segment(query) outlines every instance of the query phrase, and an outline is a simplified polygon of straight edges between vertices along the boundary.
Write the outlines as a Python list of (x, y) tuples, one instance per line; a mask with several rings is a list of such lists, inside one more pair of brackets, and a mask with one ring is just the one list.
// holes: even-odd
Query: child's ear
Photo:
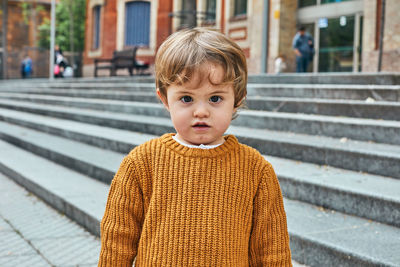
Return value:
[(156, 91), (159, 98), (164, 105), (167, 110), (169, 111), (169, 108), (167, 100), (161, 93), (159, 89), (158, 90), (158, 87)]

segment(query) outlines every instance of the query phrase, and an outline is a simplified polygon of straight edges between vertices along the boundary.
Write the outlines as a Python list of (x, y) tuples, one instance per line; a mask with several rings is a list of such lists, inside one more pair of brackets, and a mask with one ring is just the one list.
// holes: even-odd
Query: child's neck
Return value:
[(205, 144), (195, 145), (189, 144), (182, 140), (176, 135), (173, 135), (172, 137), (175, 141), (184, 146), (191, 148), (208, 149), (216, 148), (217, 147), (223, 144), (225, 140), (223, 139), (222, 143), (214, 145), (203, 145)]

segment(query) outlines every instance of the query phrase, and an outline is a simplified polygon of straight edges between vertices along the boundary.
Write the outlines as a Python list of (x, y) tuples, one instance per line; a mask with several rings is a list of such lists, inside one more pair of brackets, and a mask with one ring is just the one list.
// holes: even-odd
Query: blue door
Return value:
[(144, 1), (134, 1), (126, 3), (126, 9), (125, 32), (125, 46), (149, 46), (150, 26), (150, 2)]

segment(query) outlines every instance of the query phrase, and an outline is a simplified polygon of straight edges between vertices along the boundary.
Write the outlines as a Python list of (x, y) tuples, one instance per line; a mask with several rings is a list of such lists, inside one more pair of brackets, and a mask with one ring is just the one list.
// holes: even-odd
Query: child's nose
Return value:
[(198, 104), (196, 105), (193, 113), (194, 117), (202, 118), (204, 117), (208, 117), (209, 115), (209, 111), (206, 104), (201, 102), (200, 103), (196, 103)]

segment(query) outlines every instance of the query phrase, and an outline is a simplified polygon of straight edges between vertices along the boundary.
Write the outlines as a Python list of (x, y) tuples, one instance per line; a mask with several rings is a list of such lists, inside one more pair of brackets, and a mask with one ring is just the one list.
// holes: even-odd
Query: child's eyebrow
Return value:
[(230, 92), (227, 90), (217, 90), (219, 91), (214, 91), (209, 94), (225, 94)]
[(180, 94), (184, 94), (193, 95), (193, 92), (192, 92), (185, 90), (177, 90), (177, 93)]

